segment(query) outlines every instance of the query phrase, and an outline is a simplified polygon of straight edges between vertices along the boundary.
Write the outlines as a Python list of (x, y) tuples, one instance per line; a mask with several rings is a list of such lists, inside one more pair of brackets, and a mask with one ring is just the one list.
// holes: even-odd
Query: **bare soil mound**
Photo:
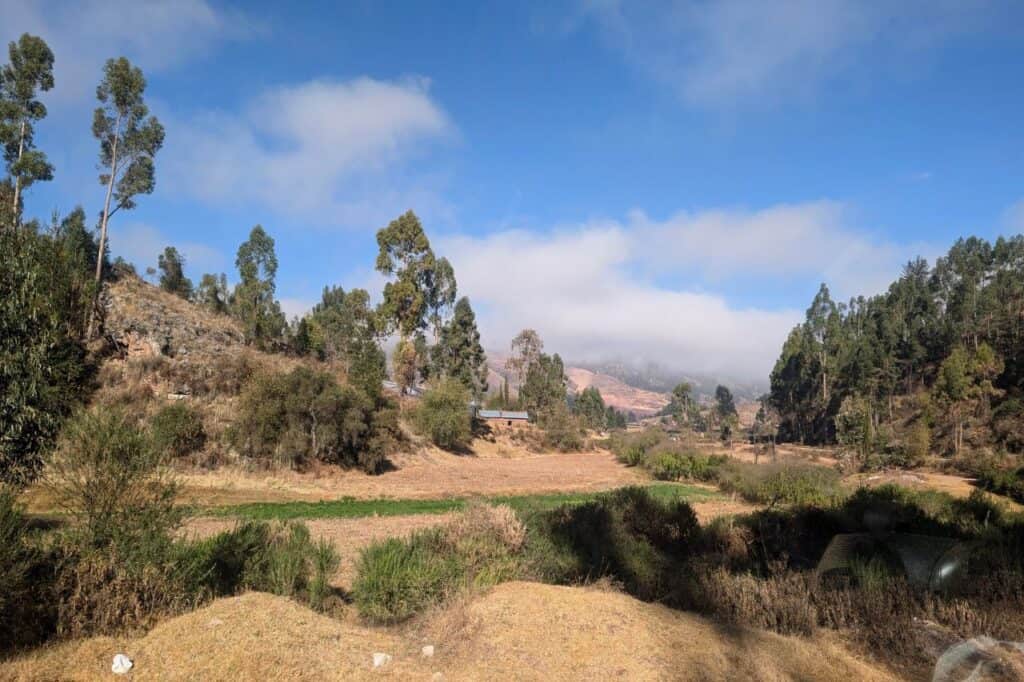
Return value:
[[(511, 679), (552, 680), (600, 679), (757, 680), (889, 680), (892, 676), (856, 658), (830, 638), (800, 639), (751, 630), (726, 628), (701, 617), (642, 602), (617, 592), (510, 582), (465, 605), (454, 606), (417, 625), (398, 629), (373, 628), (320, 616), (287, 599), (254, 593), (218, 601), (193, 613), (167, 621), (138, 639), (97, 638), (58, 646), (0, 667), (0, 677), (22, 680), (35, 679), (91, 680), (110, 677), (110, 661), (116, 652), (126, 653), (136, 663), (131, 676), (137, 679), (278, 680), (366, 679), (373, 677), (458, 680)], [(373, 668), (373, 653), (387, 653), (392, 659), (381, 668)], [(427, 644), (435, 645), (435, 656), (424, 659), (420, 649)]]

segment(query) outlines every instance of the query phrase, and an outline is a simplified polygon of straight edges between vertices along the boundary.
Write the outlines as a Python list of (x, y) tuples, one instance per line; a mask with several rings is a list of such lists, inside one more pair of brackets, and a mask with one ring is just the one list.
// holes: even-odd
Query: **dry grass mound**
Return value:
[[(135, 663), (133, 678), (226, 680), (249, 679), (341, 680), (375, 678), (430, 679), (439, 671), (445, 680), (529, 679), (534, 680), (619, 679), (840, 680), (887, 680), (893, 677), (855, 658), (831, 638), (800, 639), (758, 631), (723, 627), (704, 618), (639, 601), (617, 592), (516, 582), (500, 585), (481, 598), (437, 612), (417, 626), (402, 629), (370, 628), (321, 616), (287, 599), (254, 593), (219, 601), (190, 614), (169, 620), (138, 639), (97, 638), (61, 645), (0, 667), (0, 678), (90, 680), (110, 677), (110, 662), (115, 652), (127, 653)], [(372, 653), (385, 652), (394, 657), (385, 667), (373, 670)], [(419, 656), (423, 644), (435, 644), (437, 653), (429, 660)]]
[(456, 653), (460, 669), (475, 679), (566, 679), (795, 680), (893, 680), (890, 675), (855, 658), (826, 636), (804, 639), (748, 629), (727, 627), (693, 614), (675, 611), (661, 605), (644, 603), (618, 592), (516, 582), (503, 584), (468, 607), (467, 628), (471, 635)]
[(111, 679), (110, 664), (115, 653), (126, 653), (133, 662), (132, 678), (140, 680), (305, 680), (360, 679), (372, 676), (372, 653), (387, 652), (396, 656), (385, 671), (401, 677), (431, 677), (395, 655), (404, 646), (397, 636), (386, 631), (363, 628), (323, 616), (287, 598), (260, 593), (248, 593), (238, 597), (222, 599), (192, 613), (166, 621), (139, 639), (95, 638), (54, 647), (29, 658), (9, 663), (6, 669), (0, 668), (0, 679), (27, 680), (50, 679), (75, 680)]

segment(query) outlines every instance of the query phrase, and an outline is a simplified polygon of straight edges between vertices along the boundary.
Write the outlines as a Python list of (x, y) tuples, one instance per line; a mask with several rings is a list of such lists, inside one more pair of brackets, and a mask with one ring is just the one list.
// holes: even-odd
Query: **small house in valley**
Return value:
[(477, 410), (477, 418), (483, 421), (493, 428), (512, 428), (523, 427), (529, 423), (529, 416), (527, 411), (485, 410)]

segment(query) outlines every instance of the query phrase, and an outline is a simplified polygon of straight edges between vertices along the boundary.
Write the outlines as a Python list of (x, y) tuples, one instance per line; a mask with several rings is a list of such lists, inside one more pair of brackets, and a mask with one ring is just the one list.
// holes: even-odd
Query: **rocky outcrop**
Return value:
[(236, 323), (226, 316), (209, 313), (194, 305), (137, 278), (126, 276), (106, 287), (104, 298), (104, 334), (118, 355), (125, 358), (154, 356), (185, 357), (197, 354), (210, 356), (239, 351), (244, 343), (244, 336)]

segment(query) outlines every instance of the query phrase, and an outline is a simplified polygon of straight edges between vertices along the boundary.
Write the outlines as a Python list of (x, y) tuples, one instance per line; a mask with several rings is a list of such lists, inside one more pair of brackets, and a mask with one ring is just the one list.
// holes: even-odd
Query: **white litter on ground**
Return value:
[(111, 670), (114, 674), (126, 674), (133, 668), (133, 663), (125, 654), (118, 654), (113, 657), (113, 660)]

